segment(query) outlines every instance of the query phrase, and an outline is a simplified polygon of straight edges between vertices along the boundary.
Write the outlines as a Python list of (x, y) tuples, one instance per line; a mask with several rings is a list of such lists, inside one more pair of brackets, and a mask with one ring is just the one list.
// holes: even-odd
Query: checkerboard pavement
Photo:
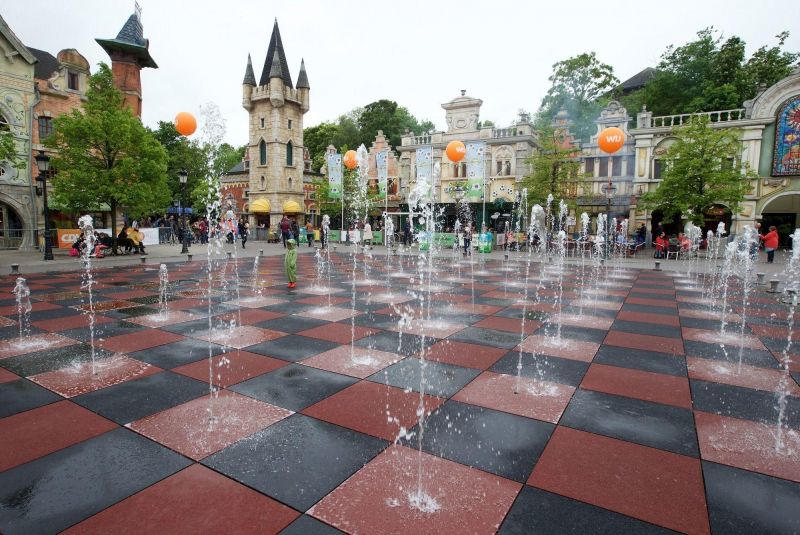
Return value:
[[(610, 267), (596, 288), (577, 287), (577, 266), (568, 267), (562, 292), (556, 292), (552, 268), (536, 297), (541, 265), (533, 264), (526, 302), (523, 264), (492, 261), (455, 269), (443, 258), (429, 301), (422, 301), (414, 257), (376, 258), (358, 258), (357, 284), (351, 284), (351, 256), (336, 254), (329, 290), (314, 289), (315, 268), (311, 257), (301, 258), (297, 289), (285, 289), (280, 257), (263, 258), (256, 275), (251, 261), (239, 262), (237, 287), (233, 260), (215, 264), (210, 292), (205, 262), (170, 264), (170, 317), (157, 317), (157, 265), (98, 270), (96, 277), (96, 361), (92, 363), (85, 311), (88, 304), (77, 273), (42, 273), (27, 277), (32, 291), (31, 343), (19, 346), (10, 276), (0, 303), (0, 533), (110, 533), (136, 527), (136, 532), (339, 533), (668, 533), (799, 532), (800, 523), (800, 350), (789, 347), (790, 376), (779, 366), (788, 340), (787, 308), (763, 291), (752, 292), (750, 308), (740, 308), (741, 292), (731, 289), (727, 330), (741, 338), (743, 347), (718, 345), (719, 312), (688, 276)], [(777, 392), (788, 390), (782, 450), (776, 451)], [(439, 511), (425, 513), (408, 505), (419, 485), (439, 504)], [(427, 423), (422, 433), (416, 424), (422, 402)], [(552, 343), (559, 313), (561, 341)], [(430, 313), (433, 323), (419, 322), (420, 314)], [(465, 275), (477, 272), (474, 285)]]

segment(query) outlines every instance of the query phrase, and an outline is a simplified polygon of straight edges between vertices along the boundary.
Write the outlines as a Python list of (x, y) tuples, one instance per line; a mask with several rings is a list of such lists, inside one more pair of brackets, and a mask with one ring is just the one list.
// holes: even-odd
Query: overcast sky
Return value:
[[(339, 0), (215, 1), (140, 0), (145, 37), (150, 38), (150, 51), (159, 68), (143, 70), (143, 122), (154, 127), (158, 120), (172, 120), (179, 110), (197, 114), (202, 103), (216, 102), (227, 121), (227, 141), (239, 145), (247, 142), (247, 116), (241, 105), (241, 84), (249, 52), (259, 80), (274, 19), (278, 20), (292, 78), (296, 82), (301, 58), (305, 58), (311, 89), (311, 109), (305, 117), (305, 126), (314, 125), (381, 98), (396, 100), (418, 118), (431, 119), (440, 129), (445, 127), (441, 104), (457, 96), (462, 88), (484, 102), (480, 118), (504, 126), (513, 121), (519, 108), (535, 111), (549, 85), (547, 79), (555, 62), (586, 51), (596, 50), (599, 60), (612, 65), (622, 81), (648, 66), (655, 66), (667, 45), (686, 43), (700, 29), (713, 25), (726, 35), (737, 34), (747, 42), (749, 52), (764, 44), (774, 44), (777, 32), (798, 28), (799, 18), (785, 1), (673, 1), (666, 3), (619, 0), (615, 2), (573, 0), (566, 2), (534, 2), (495, 0), (368, 2)], [(133, 0), (2, 0), (2, 15), (24, 44), (56, 53), (63, 48), (76, 48), (93, 66), (109, 59), (93, 38), (114, 38), (135, 7)], [(800, 50), (800, 29), (786, 42), (789, 50)]]

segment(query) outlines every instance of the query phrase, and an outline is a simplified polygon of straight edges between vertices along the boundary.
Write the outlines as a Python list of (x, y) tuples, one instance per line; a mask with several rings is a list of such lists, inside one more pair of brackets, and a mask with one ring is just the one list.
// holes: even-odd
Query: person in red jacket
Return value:
[(664, 232), (661, 232), (659, 236), (655, 239), (655, 252), (654, 257), (657, 258), (664, 258), (664, 257), (669, 245), (669, 242)]
[(775, 226), (770, 226), (767, 234), (760, 236), (761, 239), (764, 243), (765, 250), (767, 253), (767, 263), (773, 263), (774, 259), (775, 251), (777, 249), (779, 242), (779, 237)]

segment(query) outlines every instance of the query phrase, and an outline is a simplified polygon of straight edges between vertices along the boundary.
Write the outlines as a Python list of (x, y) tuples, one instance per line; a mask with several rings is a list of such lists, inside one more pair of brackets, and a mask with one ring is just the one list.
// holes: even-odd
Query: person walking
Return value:
[(472, 225), (466, 225), (464, 228), (463, 239), (463, 243), (464, 249), (463, 256), (471, 256), (471, 246), (472, 236), (474, 228)]
[(284, 215), (282, 220), (280, 222), (279, 226), (282, 238), (284, 248), (288, 247), (287, 246), (287, 240), (290, 239), (291, 224), (287, 216)]
[(306, 230), (306, 235), (309, 247), (313, 249), (314, 243), (314, 227), (310, 220), (308, 221), (305, 226)]
[(368, 246), (371, 250), (373, 236), (372, 229), (370, 223), (366, 219), (363, 228), (363, 242), (365, 250)]
[(291, 220), (291, 232), (292, 236), (291, 236), (296, 242), (299, 241), (300, 235), (299, 228), (298, 224), (296, 220)]
[(769, 232), (765, 235), (759, 237), (764, 243), (764, 247), (767, 254), (767, 263), (771, 264), (774, 263), (774, 259), (775, 251), (779, 244), (779, 237), (777, 230), (775, 226), (769, 226)]
[(238, 233), (242, 244), (242, 248), (245, 249), (245, 245), (248, 237), (249, 231), (249, 223), (241, 217), (238, 223)]
[(291, 238), (287, 240), (287, 249), (284, 261), (284, 267), (288, 282), (288, 288), (292, 289), (296, 287), (296, 274), (297, 252), (295, 247), (296, 241)]

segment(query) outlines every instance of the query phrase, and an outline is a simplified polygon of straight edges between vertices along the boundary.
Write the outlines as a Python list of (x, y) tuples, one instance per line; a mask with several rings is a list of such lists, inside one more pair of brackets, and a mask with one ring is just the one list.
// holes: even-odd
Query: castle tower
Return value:
[(309, 86), (307, 73), (302, 59), (296, 87), (294, 87), (276, 19), (273, 29), (258, 86), (249, 54), (243, 84), (243, 107), (249, 112), (249, 212), (253, 215), (251, 223), (256, 224), (265, 223), (274, 228), (285, 214), (298, 219), (298, 223), (304, 222), (303, 157), (303, 116), (309, 109)]
[(141, 12), (137, 7), (136, 12), (130, 16), (115, 39), (96, 39), (97, 43), (108, 53), (112, 62), (112, 70), (115, 84), (124, 96), (125, 102), (131, 109), (136, 116), (141, 117), (142, 105), (142, 92), (140, 74), (141, 69), (145, 67), (158, 68), (149, 52), (149, 40), (143, 37), (143, 27), (141, 21)]

